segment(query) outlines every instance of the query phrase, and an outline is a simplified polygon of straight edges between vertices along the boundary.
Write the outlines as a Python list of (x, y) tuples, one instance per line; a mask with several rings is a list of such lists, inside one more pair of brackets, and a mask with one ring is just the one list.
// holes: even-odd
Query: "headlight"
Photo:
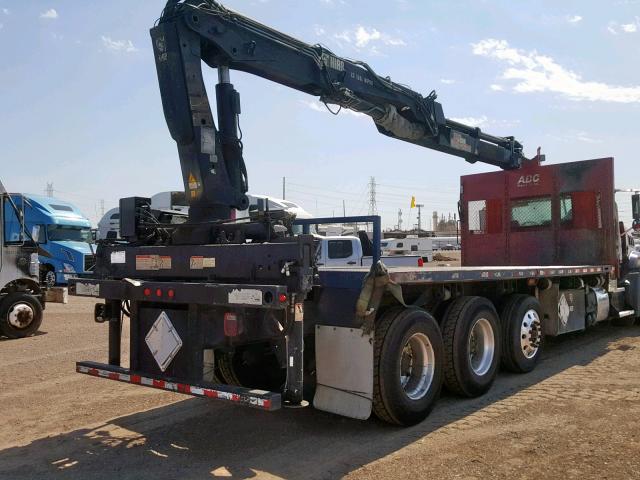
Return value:
[(63, 269), (65, 273), (74, 273), (76, 272), (73, 266), (69, 264), (65, 263), (63, 265), (64, 268)]

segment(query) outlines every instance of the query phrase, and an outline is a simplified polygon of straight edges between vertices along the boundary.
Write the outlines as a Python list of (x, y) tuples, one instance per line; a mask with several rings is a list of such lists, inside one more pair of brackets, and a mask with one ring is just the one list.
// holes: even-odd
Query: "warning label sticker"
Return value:
[(255, 289), (233, 289), (228, 295), (228, 302), (231, 304), (260, 305), (262, 305), (262, 291)]
[(216, 264), (216, 260), (215, 257), (192, 256), (190, 259), (190, 269), (197, 270), (207, 268), (215, 268)]
[(195, 177), (191, 172), (189, 175), (188, 183), (189, 189), (194, 190), (198, 189), (199, 185)]
[(136, 255), (136, 270), (155, 270), (170, 269), (172, 266), (172, 260), (170, 256), (152, 255)]

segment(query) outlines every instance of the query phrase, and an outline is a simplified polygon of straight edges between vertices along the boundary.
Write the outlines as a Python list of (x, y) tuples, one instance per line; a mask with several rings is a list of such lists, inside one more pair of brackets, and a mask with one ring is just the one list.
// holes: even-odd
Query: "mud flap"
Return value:
[(317, 387), (313, 402), (316, 409), (356, 419), (366, 420), (370, 416), (372, 409), (373, 387), (373, 333), (365, 334), (361, 329), (316, 325), (315, 344)]

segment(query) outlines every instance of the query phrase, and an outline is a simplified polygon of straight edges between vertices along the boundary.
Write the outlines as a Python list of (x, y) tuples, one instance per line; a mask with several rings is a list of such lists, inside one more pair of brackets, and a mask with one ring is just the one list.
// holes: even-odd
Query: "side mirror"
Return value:
[(39, 225), (33, 225), (31, 232), (31, 236), (34, 241), (38, 242), (40, 235), (41, 226)]

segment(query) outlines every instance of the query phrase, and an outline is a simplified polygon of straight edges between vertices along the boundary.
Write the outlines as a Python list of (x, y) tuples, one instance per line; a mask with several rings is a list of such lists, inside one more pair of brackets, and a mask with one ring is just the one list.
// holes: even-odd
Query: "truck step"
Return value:
[(76, 362), (76, 372), (91, 375), (97, 377), (138, 385), (196, 396), (223, 400), (267, 411), (274, 411), (281, 408), (281, 395), (278, 393), (234, 386), (213, 384), (205, 382), (197, 384), (190, 384), (179, 382), (174, 379), (150, 375), (145, 373), (138, 373), (121, 367), (88, 361)]
[(623, 318), (635, 315), (635, 311), (633, 310), (626, 310), (618, 312), (617, 311), (617, 316), (614, 318)]

